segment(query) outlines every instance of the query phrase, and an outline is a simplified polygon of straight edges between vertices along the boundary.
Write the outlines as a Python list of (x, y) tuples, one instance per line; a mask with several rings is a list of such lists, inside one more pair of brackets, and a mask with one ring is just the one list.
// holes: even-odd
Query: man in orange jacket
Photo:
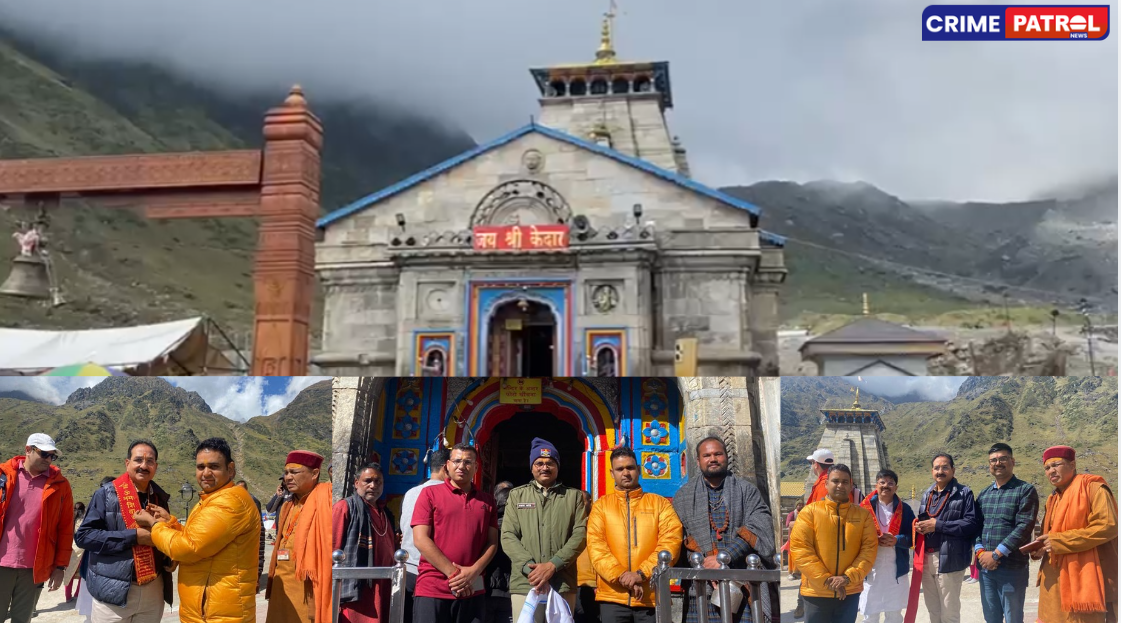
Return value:
[(587, 550), (597, 577), (596, 599), (600, 606), (600, 620), (604, 623), (653, 623), (655, 600), (650, 579), (660, 551), (668, 551), (672, 557), (671, 565), (677, 561), (683, 542), (683, 527), (669, 499), (652, 493), (644, 493), (639, 482), (639, 470), (635, 453), (629, 448), (621, 447), (611, 451), (610, 460), (616, 491), (601, 497), (593, 504), (587, 526)]
[(55, 591), (61, 586), (64, 572), (70, 561), (74, 534), (73, 497), (70, 485), (58, 467), (51, 464), (58, 456), (54, 441), (47, 434), (35, 433), (28, 438), (25, 448), (26, 455), (13, 457), (9, 462), (0, 465), (0, 621), (11, 618), (12, 623), (29, 623), (44, 584), (49, 580), (49, 591)]

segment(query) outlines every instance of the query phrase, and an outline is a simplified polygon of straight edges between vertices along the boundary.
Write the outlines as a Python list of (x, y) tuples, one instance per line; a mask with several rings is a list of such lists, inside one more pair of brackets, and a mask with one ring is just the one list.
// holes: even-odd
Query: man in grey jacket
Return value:
[[(517, 619), (531, 590), (546, 596), (551, 586), (563, 597), (571, 610), (574, 606), (577, 588), (577, 558), (586, 545), (587, 510), (583, 492), (558, 482), (560, 457), (554, 445), (544, 439), (536, 438), (531, 442), (530, 461), (533, 481), (510, 491), (501, 532), (501, 547), (512, 563), (509, 585), (512, 615)], [(536, 613), (538, 620), (543, 617), (545, 603), (542, 599)]]

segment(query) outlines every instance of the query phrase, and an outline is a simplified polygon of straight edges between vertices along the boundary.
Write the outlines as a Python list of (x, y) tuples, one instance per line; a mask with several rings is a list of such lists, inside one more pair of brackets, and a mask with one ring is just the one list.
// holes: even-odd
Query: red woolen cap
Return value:
[(1055, 458), (1062, 458), (1071, 461), (1075, 461), (1075, 451), (1072, 447), (1066, 446), (1053, 446), (1044, 451), (1043, 458), (1043, 462), (1045, 463), (1049, 460)]
[(316, 469), (321, 467), (324, 457), (315, 453), (307, 451), (298, 450), (288, 453), (286, 460), (286, 464), (296, 464), (305, 466), (311, 469)]

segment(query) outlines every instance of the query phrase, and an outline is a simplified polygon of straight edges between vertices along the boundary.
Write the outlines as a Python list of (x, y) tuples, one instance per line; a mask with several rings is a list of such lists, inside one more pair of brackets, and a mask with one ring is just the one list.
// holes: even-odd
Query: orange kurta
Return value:
[[(267, 599), (269, 603), (265, 623), (313, 623), (315, 616), (315, 605), (312, 581), (306, 579), (300, 580), (296, 578), (295, 546), (295, 529), (303, 509), (307, 496), (302, 500), (286, 502), (281, 510), (268, 583)], [(288, 550), (288, 561), (279, 560), (278, 553), (282, 550)]]
[[(1057, 554), (1070, 554), (1100, 547), (1099, 554), (1103, 561), (1102, 568), (1105, 584), (1105, 599), (1112, 616), (1107, 619), (1107, 614), (1101, 612), (1079, 613), (1066, 612), (1062, 609), (1059, 583), (1060, 569), (1051, 564), (1049, 556), (1044, 556), (1038, 575), (1039, 590), (1039, 611), (1038, 620), (1047, 623), (1102, 623), (1107, 621), (1116, 621), (1117, 587), (1116, 539), (1118, 535), (1116, 502), (1108, 488), (1100, 486), (1094, 490), (1090, 503), (1090, 515), (1084, 528), (1049, 533), (1053, 552)], [(1052, 523), (1045, 518), (1048, 527)], [(1051, 495), (1062, 496), (1056, 492)]]

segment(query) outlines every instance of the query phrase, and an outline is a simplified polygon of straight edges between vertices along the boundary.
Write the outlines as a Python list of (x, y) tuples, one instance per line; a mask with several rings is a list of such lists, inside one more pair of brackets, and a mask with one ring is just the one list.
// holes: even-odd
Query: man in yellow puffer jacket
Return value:
[(182, 623), (255, 623), (260, 527), (260, 516), (248, 491), (233, 485), (235, 467), (228, 442), (220, 438), (210, 438), (200, 443), (196, 451), (196, 477), (201, 488), (200, 501), (190, 513), (184, 526), (161, 510), (155, 517), (143, 510), (136, 515), (137, 523), (151, 530), (151, 538), (156, 548), (179, 564), (178, 585), (180, 604), (179, 618)]
[(846, 465), (836, 464), (829, 468), (825, 484), (828, 497), (805, 507), (799, 514), (791, 531), (790, 540), (791, 555), (796, 556), (802, 575), (800, 593), (805, 601), (805, 623), (855, 623), (864, 579), (871, 570), (875, 561), (878, 546), (876, 520), (868, 510), (851, 502), (852, 479), (850, 470)]
[(671, 565), (677, 561), (683, 541), (682, 525), (669, 500), (659, 495), (643, 492), (639, 483), (637, 459), (632, 449), (621, 447), (612, 451), (610, 458), (616, 491), (603, 496), (594, 503), (587, 523), (587, 552), (597, 576), (596, 600), (600, 603), (600, 620), (605, 622), (624, 621), (654, 621), (654, 596), (650, 580), (660, 551), (669, 551), (673, 558)]

